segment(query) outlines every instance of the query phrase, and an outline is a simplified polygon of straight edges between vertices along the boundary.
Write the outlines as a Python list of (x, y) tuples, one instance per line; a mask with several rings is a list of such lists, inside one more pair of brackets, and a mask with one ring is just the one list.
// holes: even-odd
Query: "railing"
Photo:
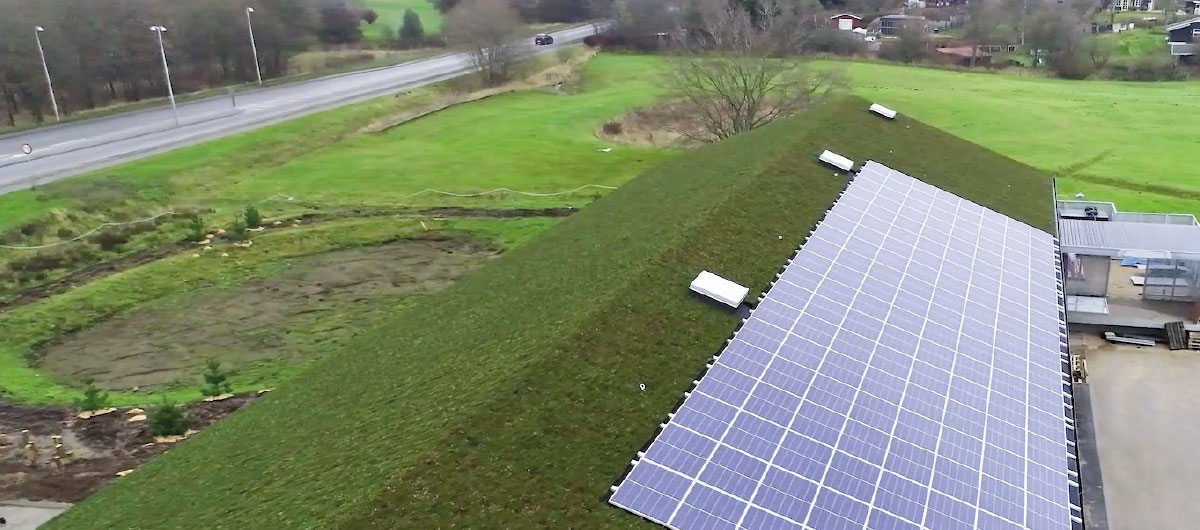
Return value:
[(1178, 56), (1183, 55), (1197, 55), (1197, 45), (1193, 43), (1185, 43), (1169, 42), (1170, 51), (1172, 55)]

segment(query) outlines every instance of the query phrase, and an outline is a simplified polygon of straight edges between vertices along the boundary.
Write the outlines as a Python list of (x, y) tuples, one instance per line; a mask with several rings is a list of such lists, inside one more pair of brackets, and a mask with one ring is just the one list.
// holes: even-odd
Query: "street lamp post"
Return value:
[(47, 63), (40, 38), (40, 33), (44, 31), (43, 26), (35, 26), (35, 39), (37, 43), (39, 53), (42, 63), (43, 69), (48, 87), (50, 98), (57, 122), (61, 120), (59, 109), (57, 104), (53, 86), (49, 72)]
[(163, 26), (155, 25), (148, 28), (157, 34), (160, 51), (168, 93), (172, 108), (176, 125), (180, 125), (175, 98), (173, 92), (167, 60), (165, 54), (165, 47), (163, 41), (162, 33), (168, 30)]
[(262, 83), (262, 79), (257, 52), (251, 18), (251, 14), (255, 12), (254, 7), (246, 7), (246, 14), (250, 40), (252, 49), (256, 74), (257, 82), (260, 86)]

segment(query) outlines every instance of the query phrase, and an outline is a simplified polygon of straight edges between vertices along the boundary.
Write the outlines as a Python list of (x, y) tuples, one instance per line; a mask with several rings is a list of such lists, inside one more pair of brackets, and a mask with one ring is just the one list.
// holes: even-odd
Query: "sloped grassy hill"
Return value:
[(844, 187), (844, 180), (816, 163), (815, 156), (826, 147), (860, 161), (871, 158), (1044, 229), (1052, 225), (1050, 181), (1047, 175), (906, 118), (891, 123), (866, 113), (867, 101), (851, 97), (679, 158), (646, 173), (523, 247), (499, 259), (430, 302), (373, 331), (253, 405), (105, 489), (49, 524), (54, 529), (109, 528), (632, 528), (648, 524), (605, 504), (602, 496), (736, 325), (736, 317), (692, 299), (686, 285), (703, 268), (751, 286), (753, 298), (767, 283)]

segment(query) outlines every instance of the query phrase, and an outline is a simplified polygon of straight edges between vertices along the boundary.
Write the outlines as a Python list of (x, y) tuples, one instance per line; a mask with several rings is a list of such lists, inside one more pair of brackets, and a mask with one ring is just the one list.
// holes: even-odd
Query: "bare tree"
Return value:
[(669, 74), (669, 85), (682, 101), (680, 109), (701, 125), (702, 132), (681, 131), (694, 139), (709, 141), (723, 139), (764, 125), (817, 103), (842, 84), (840, 72), (827, 69), (814, 69), (793, 58), (812, 28), (804, 28), (796, 4), (762, 0), (750, 10), (728, 4), (722, 0), (705, 0), (700, 7), (701, 28), (685, 39), (676, 42), (679, 50)]
[(971, 44), (972, 50), (970, 60), (970, 67), (976, 67), (978, 51), (982, 44), (994, 44), (990, 42), (998, 35), (1001, 18), (1000, 13), (996, 4), (986, 1), (978, 1), (968, 5), (968, 18), (963, 31), (964, 38)]
[(522, 35), (522, 24), (515, 9), (505, 0), (467, 0), (454, 7), (447, 15), (444, 25), (444, 32), (451, 43), (467, 48), (471, 63), (481, 74), (485, 83), (491, 85), (501, 84), (511, 78), (514, 65), (518, 58), (518, 40)]
[(1088, 54), (1093, 64), (1094, 70), (1102, 70), (1106, 68), (1115, 49), (1115, 45), (1112, 40), (1101, 38), (1097, 36), (1091, 36), (1086, 38), (1086, 46)]

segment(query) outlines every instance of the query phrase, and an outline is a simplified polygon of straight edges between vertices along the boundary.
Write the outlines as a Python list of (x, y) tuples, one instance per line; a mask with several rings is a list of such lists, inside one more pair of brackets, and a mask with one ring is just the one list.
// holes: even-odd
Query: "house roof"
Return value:
[(882, 20), (925, 20), (925, 16), (910, 15), (894, 14), (892, 15), (886, 15), (879, 17)]
[[(828, 17), (831, 19), (835, 19), (847, 17), (852, 18), (858, 20), (862, 20), (862, 17), (849, 13), (842, 13)], [(1195, 0), (1199, 2), (1200, 0)]]
[(970, 46), (963, 46), (959, 47), (951, 47), (937, 48), (936, 51), (946, 55), (951, 55), (970, 58), (973, 55), (977, 58), (990, 57), (990, 53), (979, 51), (977, 51), (973, 54), (973, 48)]
[(1077, 220), (1061, 219), (1060, 224), (1061, 246), (1065, 252), (1075, 252), (1092, 255), (1106, 255), (1114, 257), (1153, 257), (1148, 254), (1162, 253), (1177, 257), (1200, 255), (1200, 226), (1134, 222)]
[[(1190, 26), (1196, 23), (1200, 23), (1200, 17), (1196, 17), (1191, 19), (1167, 26), (1166, 29), (1168, 31), (1172, 31)], [(1200, 3), (1200, 1), (1194, 0), (1193, 3)]]

